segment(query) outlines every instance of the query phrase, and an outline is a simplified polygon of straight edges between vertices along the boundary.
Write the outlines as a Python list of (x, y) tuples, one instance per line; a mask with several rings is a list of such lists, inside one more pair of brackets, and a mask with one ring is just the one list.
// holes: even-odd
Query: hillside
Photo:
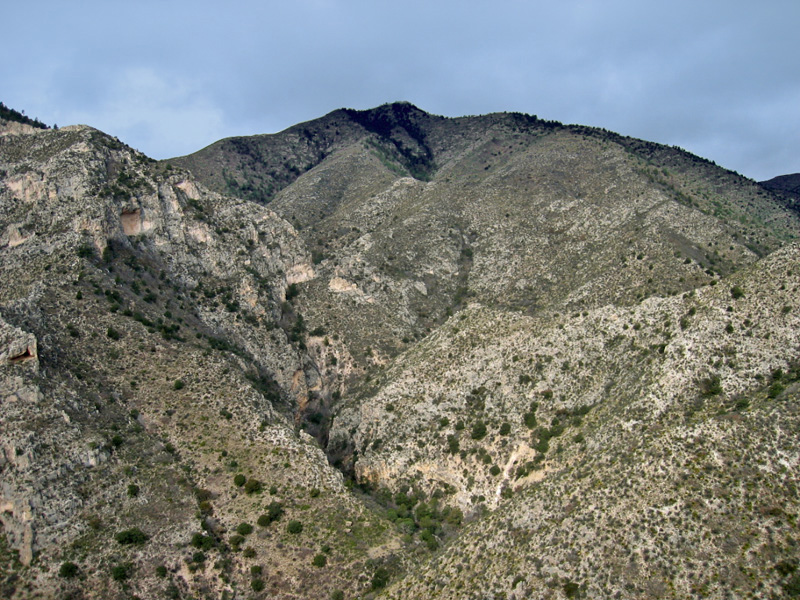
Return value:
[(796, 595), (800, 585), (796, 539), (800, 333), (800, 215), (761, 186), (680, 149), (512, 113), (446, 119), (401, 102), (367, 111), (344, 109), (277, 134), (223, 140), (188, 157), (156, 162), (89, 126), (40, 131), (0, 121), (0, 444), (0, 588), (8, 598), (273, 598), (776, 597)]
[[(653, 295), (675, 295), (695, 288), (747, 265), (798, 236), (800, 217), (755, 183), (682, 151), (589, 128), (563, 125), (520, 114), (502, 114), (451, 119), (433, 116), (403, 102), (367, 111), (341, 110), (275, 135), (225, 140), (174, 163), (190, 168), (210, 187), (219, 183), (205, 174), (212, 165), (226, 165), (227, 177), (247, 179), (299, 142), (300, 148), (322, 131), (323, 157), (271, 196), (259, 199), (295, 226), (311, 253), (316, 277), (301, 285), (298, 302), (309, 328), (344, 342), (336, 360), (358, 377), (437, 329), (447, 317), (473, 301), (531, 314), (552, 310), (583, 310), (609, 304), (630, 305)], [(324, 376), (318, 406), (338, 390), (332, 374)], [(251, 148), (246, 157), (234, 150), (240, 147)], [(238, 172), (229, 165), (242, 164), (249, 160)], [(254, 155), (274, 157), (259, 162)]]
[(787, 204), (796, 210), (800, 210), (800, 174), (785, 175), (778, 176), (766, 181), (760, 182), (761, 186), (770, 191), (775, 193), (786, 200)]
[[(51, 132), (0, 137), (3, 179), (0, 249), (3, 286), (0, 295), (2, 422), (2, 519), (4, 538), (3, 597), (151, 598), (169, 595), (209, 597), (262, 586), (278, 597), (287, 590), (309, 597), (325, 597), (332, 588), (355, 589), (372, 575), (362, 562), (367, 553), (381, 557), (381, 547), (398, 537), (351, 495), (314, 441), (294, 428), (297, 397), (309, 393), (302, 377), (303, 358), (281, 325), (294, 313), (285, 296), (286, 288), (308, 276), (309, 258), (293, 229), (271, 212), (254, 204), (206, 192), (187, 173), (161, 166), (96, 130), (78, 125)], [(322, 576), (311, 560), (323, 551), (329, 566)], [(303, 526), (298, 534), (286, 529), (295, 520)]]

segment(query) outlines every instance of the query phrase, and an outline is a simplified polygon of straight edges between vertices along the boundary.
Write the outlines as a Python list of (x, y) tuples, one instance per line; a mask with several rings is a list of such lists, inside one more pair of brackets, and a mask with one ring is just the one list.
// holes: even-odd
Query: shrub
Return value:
[(76, 564), (68, 561), (61, 564), (59, 571), (59, 576), (68, 579), (73, 578), (78, 575), (79, 568)]
[(292, 534), (300, 534), (303, 530), (303, 525), (300, 521), (296, 520), (290, 520), (287, 526), (287, 531)]
[(379, 567), (374, 574), (371, 583), (371, 589), (374, 590), (385, 588), (389, 580), (390, 575), (388, 571), (385, 567)]
[(447, 438), (448, 447), (448, 451), (452, 454), (457, 454), (459, 451), (459, 441), (457, 436), (453, 435), (448, 435)]
[(263, 488), (261, 482), (255, 478), (251, 478), (247, 480), (244, 486), (244, 489), (247, 494), (252, 494), (261, 492)]
[(252, 533), (254, 528), (248, 523), (243, 522), (237, 526), (236, 530), (238, 534), (243, 535), (248, 535)]
[(737, 300), (745, 296), (743, 289), (740, 286), (736, 285), (731, 288), (730, 292), (732, 297)]
[(107, 337), (114, 340), (119, 340), (121, 336), (120, 332), (115, 329), (112, 327), (108, 327), (107, 330)]
[(251, 582), (251, 589), (256, 592), (259, 592), (264, 590), (265, 586), (265, 584), (263, 580), (259, 579), (253, 579)]
[(87, 243), (83, 243), (78, 247), (76, 251), (78, 256), (82, 258), (91, 258), (95, 256), (96, 252), (96, 248), (91, 244)]
[(485, 423), (481, 420), (478, 420), (473, 426), (471, 433), (471, 438), (475, 440), (481, 440), (486, 436), (487, 430)]
[(493, 465), (490, 470), (490, 473), (494, 476), (496, 476), (500, 474), (501, 470), (499, 466), (497, 465)]
[(201, 533), (195, 533), (192, 537), (191, 542), (190, 542), (193, 547), (204, 550), (209, 550), (213, 548), (215, 544), (214, 539), (210, 536), (205, 535)]
[(271, 521), (276, 521), (282, 516), (283, 512), (283, 507), (281, 503), (276, 501), (272, 501), (268, 506), (268, 515)]
[(155, 571), (157, 576), (161, 578), (165, 578), (167, 575), (167, 570), (166, 566), (162, 565), (159, 565), (156, 569)]
[(501, 426), (499, 430), (499, 434), (504, 436), (509, 434), (511, 429), (510, 423), (506, 422), (504, 422)]
[(243, 552), (243, 556), (247, 558), (253, 558), (256, 556), (256, 552), (254, 548), (250, 547), (246, 547)]
[(331, 600), (344, 600), (344, 592), (341, 590), (337, 590), (332, 591), (331, 596), (330, 595)]
[(185, 387), (185, 383), (181, 380), (179, 379), (174, 381), (173, 385), (173, 389), (177, 391), (182, 389)]
[(134, 484), (129, 484), (127, 490), (127, 495), (130, 497), (134, 497), (138, 496), (140, 489), (138, 485)]
[(712, 375), (701, 382), (701, 391), (703, 396), (710, 397), (722, 394), (721, 380), (719, 375)]
[(250, 568), (250, 572), (253, 577), (257, 576), (262, 574), (263, 570), (263, 569), (261, 565), (252, 565)]
[(143, 544), (150, 538), (142, 530), (136, 527), (119, 532), (116, 534), (115, 538), (117, 542), (123, 545), (138, 545)]
[(579, 585), (574, 582), (569, 581), (563, 584), (563, 589), (565, 594), (567, 598), (576, 598), (579, 591)]
[(785, 390), (785, 386), (780, 382), (776, 381), (770, 387), (768, 391), (768, 397), (772, 399), (776, 398)]
[(242, 474), (237, 474), (234, 478), (234, 483), (237, 487), (241, 487), (245, 485), (247, 478)]
[(327, 563), (327, 557), (323, 554), (316, 554), (312, 560), (312, 564), (317, 567), (325, 567)]
[(122, 581), (127, 580), (130, 574), (131, 564), (126, 563), (113, 566), (111, 570), (111, 574), (112, 578), (116, 581)]

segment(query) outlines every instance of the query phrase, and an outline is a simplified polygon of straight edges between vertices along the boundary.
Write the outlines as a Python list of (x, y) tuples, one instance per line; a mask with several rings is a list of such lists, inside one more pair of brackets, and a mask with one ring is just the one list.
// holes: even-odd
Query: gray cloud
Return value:
[(371, 0), (302, 0), (292, 3), (241, 0), (226, 4), (177, 0), (124, 3), (106, 0), (75, 3), (36, 1), (3, 9), (6, 26), (0, 46), (6, 56), (21, 57), (0, 66), (3, 102), (52, 123), (88, 122), (157, 158), (189, 153), (225, 136), (277, 131), (342, 106), (365, 108), (402, 98), (432, 112), (452, 116), (508, 110), (528, 112), (544, 118), (603, 127), (628, 135), (681, 146), (758, 180), (800, 170), (796, 149), (800, 131), (800, 61), (796, 60), (794, 28), (800, 16), (797, 0), (773, 0), (758, 6), (744, 0), (656, 3), (628, 0), (565, 0), (560, 2), (413, 0), (402, 4)]

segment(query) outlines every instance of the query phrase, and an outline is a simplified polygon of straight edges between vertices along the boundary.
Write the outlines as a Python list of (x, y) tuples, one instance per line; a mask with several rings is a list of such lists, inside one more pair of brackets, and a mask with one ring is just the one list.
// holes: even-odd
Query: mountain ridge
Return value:
[(800, 373), (798, 216), (778, 195), (680, 149), (512, 113), (452, 119), (430, 115), (408, 104), (393, 104), (366, 111), (343, 109), (274, 135), (219, 142), (192, 157), (156, 162), (89, 126), (24, 132), (10, 126), (0, 140), (0, 270), (4, 284), (0, 294), (0, 409), (5, 428), (0, 456), (0, 584), (6, 597), (140, 598), (161, 597), (465, 597), (665, 597), (792, 596), (797, 588), (797, 413)]

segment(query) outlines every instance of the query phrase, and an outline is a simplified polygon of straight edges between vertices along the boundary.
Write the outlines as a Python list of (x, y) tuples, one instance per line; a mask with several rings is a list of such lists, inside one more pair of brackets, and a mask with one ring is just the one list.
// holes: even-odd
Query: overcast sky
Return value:
[(89, 123), (157, 159), (190, 153), (226, 136), (275, 132), (342, 107), (365, 108), (404, 99), (431, 113), (451, 116), (517, 110), (561, 122), (591, 125), (658, 142), (677, 145), (757, 180), (800, 171), (800, 0), (564, 0), (548, 2), (515, 0), (473, 1), (293, 0), (231, 0), (225, 3), (196, 0), (56, 0), (6, 3), (1, 12), (0, 101), (48, 124)]

